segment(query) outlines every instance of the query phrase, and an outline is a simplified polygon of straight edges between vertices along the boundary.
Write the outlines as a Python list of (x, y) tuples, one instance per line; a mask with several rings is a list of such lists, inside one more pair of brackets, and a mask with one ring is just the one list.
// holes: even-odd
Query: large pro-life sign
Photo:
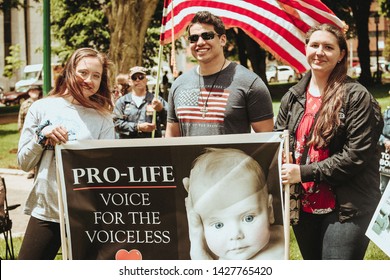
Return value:
[[(281, 133), (263, 133), (232, 135), (176, 138), (80, 141), (57, 146), (56, 151), (58, 175), (60, 190), (59, 200), (63, 215), (62, 234), (64, 259), (135, 259), (158, 260), (190, 259), (190, 247), (200, 245), (191, 244), (185, 202), (188, 195), (182, 180), (190, 175), (194, 160), (210, 148), (240, 150), (254, 159), (263, 170), (269, 192), (272, 196), (273, 219), (270, 220), (270, 227), (283, 229), (282, 193), (279, 171), (283, 140)], [(233, 192), (224, 191), (212, 194), (211, 202), (205, 205), (212, 207), (220, 202), (228, 200)], [(270, 240), (283, 245), (285, 241), (283, 235), (274, 230), (271, 234)], [(275, 251), (275, 259), (281, 258), (277, 246), (266, 245), (261, 250)], [(249, 224), (255, 219), (255, 214), (245, 215), (245, 222)], [(246, 248), (237, 245), (234, 250), (243, 252)], [(241, 176), (235, 176), (227, 183), (232, 183)], [(217, 224), (216, 229), (227, 224), (226, 222)], [(271, 254), (266, 254), (264, 258), (273, 258)], [(213, 258), (218, 257), (210, 253)]]

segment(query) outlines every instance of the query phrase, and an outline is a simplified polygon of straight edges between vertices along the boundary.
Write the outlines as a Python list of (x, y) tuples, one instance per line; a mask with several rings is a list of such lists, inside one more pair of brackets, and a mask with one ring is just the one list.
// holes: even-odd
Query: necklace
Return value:
[(205, 102), (204, 103), (203, 97), (201, 91), (201, 84), (200, 80), (201, 75), (199, 70), (199, 82), (200, 96), (202, 100), (203, 104), (203, 106), (200, 110), (200, 111), (202, 114), (202, 118), (205, 118), (208, 111), (207, 106), (208, 101), (211, 93), (220, 74), (226, 62), (226, 58), (225, 58), (224, 62), (221, 68), (218, 72), (216, 77), (214, 80), (210, 90), (209, 91)]

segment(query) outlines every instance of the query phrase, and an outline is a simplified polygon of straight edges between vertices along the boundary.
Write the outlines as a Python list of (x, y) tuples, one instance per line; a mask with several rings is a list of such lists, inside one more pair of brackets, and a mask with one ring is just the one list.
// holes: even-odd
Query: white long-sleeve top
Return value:
[(36, 131), (38, 126), (44, 123), (48, 120), (54, 125), (61, 125), (68, 130), (68, 141), (95, 139), (115, 139), (115, 134), (112, 116), (109, 114), (104, 115), (96, 110), (73, 104), (61, 97), (48, 97), (37, 101), (32, 104), (28, 111), (19, 141), (17, 158), (18, 163), (22, 170), (27, 171), (37, 168), (32, 189), (27, 199), (24, 209), (24, 213), (46, 221), (59, 222), (58, 195), (58, 187), (56, 177), (55, 153), (53, 149), (44, 148), (37, 142)]

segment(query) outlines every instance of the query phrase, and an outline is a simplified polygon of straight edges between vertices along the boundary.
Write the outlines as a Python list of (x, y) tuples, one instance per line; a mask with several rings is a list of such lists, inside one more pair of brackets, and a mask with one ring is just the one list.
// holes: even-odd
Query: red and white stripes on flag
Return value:
[(220, 17), (227, 28), (236, 27), (240, 28), (264, 48), (274, 55), (278, 60), (290, 65), (300, 73), (304, 72), (309, 68), (305, 56), (305, 47), (304, 36), (310, 27), (320, 23), (331, 23), (343, 28), (344, 24), (341, 20), (337, 18), (331, 10), (319, 0), (165, 0), (162, 22), (162, 32), (160, 38), (162, 44), (166, 44), (171, 42), (173, 37), (176, 39), (184, 33), (187, 26), (196, 12), (206, 10)]

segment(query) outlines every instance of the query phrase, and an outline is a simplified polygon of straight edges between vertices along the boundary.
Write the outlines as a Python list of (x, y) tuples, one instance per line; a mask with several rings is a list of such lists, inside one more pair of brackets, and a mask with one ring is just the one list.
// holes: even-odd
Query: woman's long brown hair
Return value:
[(343, 100), (345, 89), (344, 85), (347, 75), (348, 64), (347, 59), (348, 50), (347, 43), (343, 30), (336, 26), (328, 24), (322, 24), (311, 28), (307, 33), (306, 38), (306, 43), (307, 45), (312, 34), (317, 31), (326, 31), (332, 34), (336, 37), (340, 51), (345, 51), (345, 55), (332, 71), (328, 79), (327, 84), (322, 95), (322, 104), (319, 110), (312, 137), (308, 144), (312, 144), (317, 148), (323, 148), (328, 146), (336, 131), (336, 129), (340, 124), (339, 111), (343, 104)]
[[(111, 92), (109, 86), (109, 80), (108, 69), (111, 64), (106, 55), (91, 48), (81, 48), (76, 50), (68, 60), (63, 70), (56, 80), (54, 88), (50, 92), (50, 96), (61, 96), (70, 95), (84, 107), (96, 109), (100, 112), (110, 113), (113, 109), (113, 105), (111, 97)], [(85, 57), (91, 57), (98, 58), (102, 65), (103, 71), (100, 86), (96, 93), (88, 98), (82, 94), (82, 88), (78, 80), (75, 69), (78, 63)]]

